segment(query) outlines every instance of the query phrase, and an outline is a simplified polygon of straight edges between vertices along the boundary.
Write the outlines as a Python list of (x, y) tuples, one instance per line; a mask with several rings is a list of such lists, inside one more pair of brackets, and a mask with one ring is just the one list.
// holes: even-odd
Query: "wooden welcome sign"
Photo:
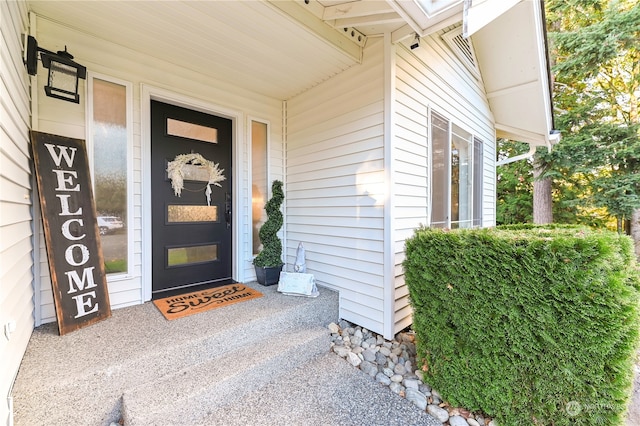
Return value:
[(39, 194), (46, 246), (59, 333), (63, 335), (111, 316), (110, 305), (96, 215), (85, 144), (83, 140), (69, 138), (31, 131), (31, 145)]

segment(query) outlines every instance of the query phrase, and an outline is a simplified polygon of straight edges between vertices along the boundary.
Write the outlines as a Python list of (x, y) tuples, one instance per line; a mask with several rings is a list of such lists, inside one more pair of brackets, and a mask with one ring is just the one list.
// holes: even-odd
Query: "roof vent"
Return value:
[(446, 42), (458, 58), (475, 77), (479, 79), (481, 75), (478, 66), (472, 43), (470, 38), (464, 38), (462, 34), (462, 27), (458, 26), (442, 35), (442, 39)]

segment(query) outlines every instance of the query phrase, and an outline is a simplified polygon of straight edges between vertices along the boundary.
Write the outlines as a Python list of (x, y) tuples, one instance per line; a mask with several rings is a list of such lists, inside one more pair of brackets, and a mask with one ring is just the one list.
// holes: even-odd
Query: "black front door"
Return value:
[[(152, 290), (153, 298), (163, 297), (171, 291), (203, 285), (220, 285), (232, 282), (231, 273), (232, 255), (231, 208), (232, 120), (159, 102), (151, 101), (151, 158), (152, 202)], [(211, 191), (207, 200), (207, 184), (212, 167), (196, 163), (199, 157), (216, 163), (225, 178), (216, 185), (209, 185)], [(176, 195), (167, 169), (169, 163), (177, 158), (181, 160), (173, 163), (180, 166), (183, 181), (180, 196)], [(184, 162), (189, 157), (192, 161)]]

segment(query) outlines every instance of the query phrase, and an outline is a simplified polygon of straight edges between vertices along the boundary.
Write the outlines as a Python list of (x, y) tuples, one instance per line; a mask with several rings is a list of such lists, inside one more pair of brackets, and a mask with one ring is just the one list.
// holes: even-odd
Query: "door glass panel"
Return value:
[(211, 245), (206, 245), (183, 247), (168, 248), (167, 265), (170, 266), (176, 266), (207, 262), (218, 260), (218, 248), (217, 244), (209, 244)]
[(218, 222), (218, 210), (217, 206), (182, 205), (168, 205), (168, 222), (171, 223), (200, 222)]
[(167, 118), (167, 135), (176, 136), (211, 143), (217, 143), (217, 129), (215, 128), (205, 126), (182, 121), (171, 118)]

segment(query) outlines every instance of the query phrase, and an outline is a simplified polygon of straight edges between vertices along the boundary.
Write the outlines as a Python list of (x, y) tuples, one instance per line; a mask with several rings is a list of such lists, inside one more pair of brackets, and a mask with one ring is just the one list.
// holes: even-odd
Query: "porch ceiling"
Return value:
[[(288, 99), (360, 62), (366, 37), (358, 37), (378, 34), (401, 27), (404, 23), (385, 1), (313, 0), (308, 5), (300, 1), (67, 1), (33, 0), (28, 2), (31, 10), (39, 16), (78, 30), (90, 36), (94, 36), (151, 56), (163, 59), (208, 76), (278, 99)], [(356, 28), (354, 37), (344, 31), (343, 27)], [(40, 43), (52, 51), (64, 46), (47, 46), (45, 39)], [(68, 50), (73, 53), (73, 45)]]

